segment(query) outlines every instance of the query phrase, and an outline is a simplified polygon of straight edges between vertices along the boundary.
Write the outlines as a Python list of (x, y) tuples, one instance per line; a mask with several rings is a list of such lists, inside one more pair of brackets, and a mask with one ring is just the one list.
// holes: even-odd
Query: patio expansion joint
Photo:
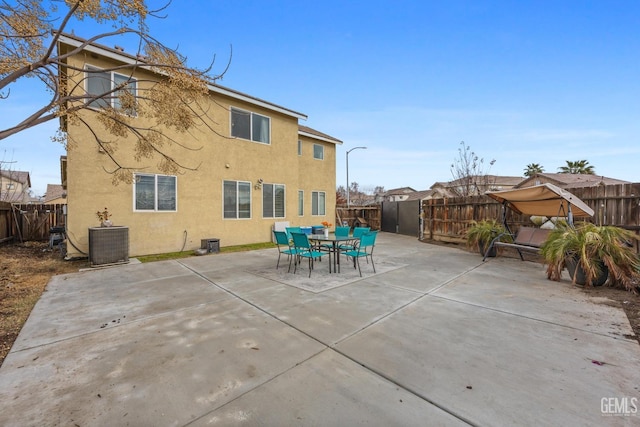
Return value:
[(305, 359), (297, 362), (293, 365), (249, 389), (230, 400), (216, 407), (211, 409), (199, 416), (188, 422), (184, 427), (186, 427), (229, 405), (247, 395), (255, 390), (272, 382), (294, 369), (319, 355), (325, 351), (331, 350), (327, 348), (323, 348)]
[[(420, 295), (385, 315), (369, 323), (352, 334), (332, 344), (326, 343), (278, 317), (229, 290), (222, 287), (197, 271), (185, 266), (197, 275), (213, 285), (256, 309), (279, 322), (284, 324), (316, 342), (324, 346), (321, 350), (302, 361), (287, 369), (265, 382), (260, 384), (243, 394), (244, 395), (282, 375), (290, 370), (315, 357), (324, 351), (329, 350), (335, 352), (340, 355), (362, 367), (373, 374), (399, 387), (420, 399), (434, 406), (467, 424), (475, 427), (477, 425), (452, 409), (444, 406), (423, 395), (418, 391), (406, 386), (381, 372), (371, 368), (349, 355), (336, 348), (340, 343), (358, 333), (376, 324), (396, 312), (421, 299), (427, 295)], [(200, 416), (199, 419), (214, 411), (219, 409), (242, 396), (240, 396)], [(451, 279), (445, 283), (455, 279)]]
[(630, 339), (622, 337), (617, 337), (606, 334), (568, 325), (524, 315), (504, 310), (489, 307), (479, 304), (472, 303), (438, 295), (430, 295), (431, 297), (478, 308), (485, 310), (503, 314), (550, 325), (557, 326), (563, 328), (582, 332), (623, 342), (636, 343), (636, 339)]
[(199, 272), (194, 270), (187, 266), (184, 266), (190, 270), (196, 275), (212, 285), (233, 297), (254, 308), (273, 319), (286, 325), (287, 326), (292, 328), (311, 339), (321, 344), (326, 348), (330, 348), (329, 344), (323, 342), (316, 337), (312, 336), (280, 318), (271, 313), (254, 303), (244, 298), (238, 294), (230, 290), (219, 285), (210, 279)]
[(73, 340), (112, 330), (121, 327), (126, 327), (130, 325), (134, 325), (138, 323), (147, 321), (151, 319), (156, 319), (173, 315), (173, 314), (217, 303), (220, 300), (214, 300), (180, 308), (153, 315), (146, 316), (138, 318), (137, 319), (113, 325), (108, 325), (108, 327), (99, 327), (98, 329), (69, 336), (63, 338), (34, 345), (14, 350), (12, 349), (11, 353), (18, 353), (40, 348), (45, 348), (48, 346)]

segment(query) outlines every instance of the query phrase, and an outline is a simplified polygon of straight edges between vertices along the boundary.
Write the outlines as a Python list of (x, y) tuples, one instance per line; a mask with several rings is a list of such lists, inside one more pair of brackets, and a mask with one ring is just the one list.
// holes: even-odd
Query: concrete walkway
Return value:
[[(188, 258), (184, 260), (132, 265), (53, 277), (0, 370), (0, 426), (185, 426), (236, 425), (285, 426), (434, 426), (572, 426), (639, 425), (640, 387), (640, 351), (623, 311), (587, 296), (568, 282), (548, 282), (542, 265), (502, 256), (482, 264), (481, 256), (458, 249), (422, 243), (411, 237), (380, 233), (374, 259), (404, 266), (374, 275), (370, 265), (363, 264), (363, 277), (322, 292), (311, 292), (252, 273), (260, 268), (275, 268), (276, 249)], [(326, 265), (316, 265), (319, 280)], [(301, 277), (309, 273), (304, 264)]]

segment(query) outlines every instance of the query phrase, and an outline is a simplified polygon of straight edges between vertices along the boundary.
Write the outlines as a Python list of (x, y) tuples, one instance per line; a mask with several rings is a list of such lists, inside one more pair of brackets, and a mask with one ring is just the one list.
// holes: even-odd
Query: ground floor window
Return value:
[(223, 197), (224, 201), (223, 212), (223, 217), (226, 219), (242, 219), (251, 218), (251, 182), (233, 181), (223, 181)]
[(321, 216), (326, 215), (326, 206), (325, 208), (326, 192), (312, 191), (312, 215)]
[(134, 203), (135, 211), (177, 211), (177, 178), (173, 176), (149, 174), (135, 174), (134, 179)]
[(299, 190), (298, 193), (298, 214), (299, 216), (303, 216), (304, 214), (304, 192), (303, 190)]
[(263, 198), (263, 218), (285, 218), (285, 186), (281, 184), (262, 184)]

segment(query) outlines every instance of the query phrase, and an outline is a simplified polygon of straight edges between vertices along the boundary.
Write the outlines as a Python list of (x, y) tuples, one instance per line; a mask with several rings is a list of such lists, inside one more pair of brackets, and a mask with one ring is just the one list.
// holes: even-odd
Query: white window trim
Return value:
[[(178, 177), (173, 175), (158, 174), (144, 173), (134, 173), (134, 180), (132, 185), (133, 201), (133, 211), (141, 213), (173, 213), (178, 212)], [(136, 184), (135, 180), (136, 176), (154, 176), (154, 209), (136, 209)], [(158, 182), (157, 178), (160, 176), (172, 177), (175, 178), (175, 210), (158, 210)]]
[[(231, 106), (229, 110), (229, 124), (230, 136), (233, 138), (249, 141), (263, 145), (271, 145), (272, 137), (272, 122), (271, 117), (240, 108)], [(233, 110), (249, 114), (250, 120), (249, 125), (250, 135), (250, 139), (246, 139), (241, 137), (233, 136)], [(267, 118), (269, 122), (269, 132), (268, 137), (269, 141), (265, 143), (266, 142), (258, 141), (253, 139), (253, 119), (254, 115), (262, 117)]]
[[(135, 83), (134, 95), (137, 99), (138, 93), (138, 79), (126, 74), (118, 73), (114, 71), (109, 71), (102, 68), (90, 64), (86, 64), (84, 68), (85, 70), (85, 74), (84, 89), (86, 95), (91, 95), (89, 92), (89, 77), (92, 73), (87, 72), (88, 69), (92, 69), (92, 71), (109, 73), (111, 75), (110, 79), (112, 87), (110, 88), (113, 89), (114, 88), (115, 80), (113, 76), (116, 75), (120, 76)], [(115, 102), (115, 91), (112, 98), (108, 100), (112, 108), (116, 108), (114, 104)], [(102, 108), (94, 106), (91, 106), (91, 102), (87, 102), (87, 108), (94, 110), (99, 110)], [(126, 113), (118, 109), (117, 111), (130, 116), (135, 117), (138, 115), (135, 112), (131, 114)], [(99, 100), (93, 101), (95, 102)]]
[[(253, 192), (251, 182), (247, 181), (239, 180), (227, 179), (223, 179), (221, 183), (222, 187), (222, 197), (221, 210), (222, 208), (221, 216), (222, 220), (235, 221), (241, 220), (239, 221), (251, 220), (253, 215)], [(248, 184), (249, 192), (249, 199), (250, 203), (249, 216), (248, 218), (240, 218), (238, 215), (239, 211), (238, 207), (238, 203), (237, 192), (236, 195), (236, 218), (226, 218), (224, 210), (225, 205), (224, 200), (224, 182), (236, 182), (236, 192), (238, 183), (243, 183)]]
[[(286, 185), (279, 183), (262, 183), (262, 195), (261, 199), (262, 203), (262, 217), (265, 219), (281, 219), (286, 218)], [(264, 189), (265, 185), (272, 185), (273, 187), (278, 186), (282, 186), (284, 190), (284, 197), (283, 204), (284, 202), (283, 211), (283, 217), (271, 216), (264, 216)], [(275, 190), (273, 196), (273, 213), (275, 214), (276, 207), (275, 202)]]
[[(298, 216), (303, 218), (305, 209), (304, 204), (304, 198), (305, 200), (304, 193), (305, 193), (304, 190), (298, 190), (298, 195), (297, 206)], [(300, 196), (302, 193), (302, 212), (300, 212)]]
[[(325, 158), (325, 148), (323, 145), (314, 143), (313, 146), (313, 158), (316, 160), (324, 160)], [(316, 146), (321, 148), (322, 150), (322, 157), (320, 158), (316, 157), (316, 150), (315, 148)]]
[[(322, 216), (326, 216), (326, 212), (327, 208), (326, 204), (327, 200), (327, 193), (326, 191), (318, 190), (313, 190), (311, 194), (311, 207), (312, 205), (311, 212), (311, 216), (317, 217)], [(324, 212), (315, 214), (313, 212), (313, 194), (316, 193), (320, 194), (320, 193), (324, 194)]]

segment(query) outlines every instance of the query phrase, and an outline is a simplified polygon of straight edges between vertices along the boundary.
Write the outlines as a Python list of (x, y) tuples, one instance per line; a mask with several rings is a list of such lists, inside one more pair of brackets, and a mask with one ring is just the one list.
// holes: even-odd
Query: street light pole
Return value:
[(349, 174), (349, 153), (354, 150), (359, 149), (367, 149), (367, 147), (363, 146), (359, 146), (351, 149), (346, 152), (346, 177), (347, 185), (346, 189), (347, 197), (347, 207), (349, 210), (350, 206), (350, 195)]

